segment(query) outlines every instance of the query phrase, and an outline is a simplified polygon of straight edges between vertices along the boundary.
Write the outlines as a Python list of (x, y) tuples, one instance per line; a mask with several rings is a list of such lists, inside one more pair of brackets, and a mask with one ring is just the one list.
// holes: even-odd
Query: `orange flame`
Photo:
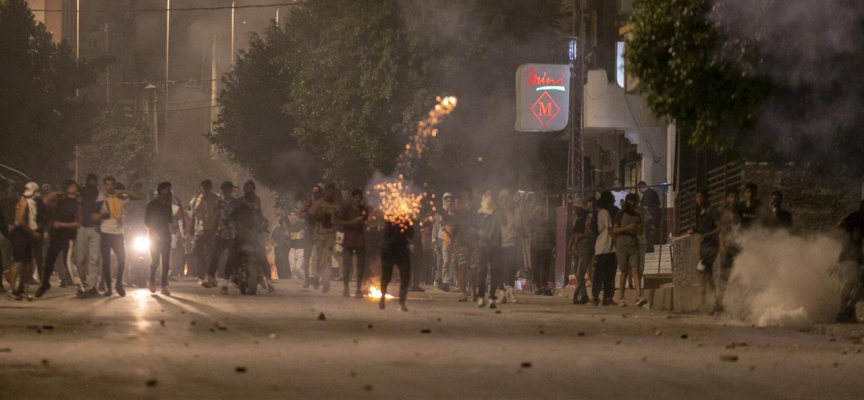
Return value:
[[(372, 286), (369, 288), (369, 292), (368, 297), (372, 299), (379, 299), (382, 297), (382, 293), (380, 289), (376, 286)], [(392, 299), (395, 297), (389, 294), (388, 293), (385, 297), (385, 299)]]

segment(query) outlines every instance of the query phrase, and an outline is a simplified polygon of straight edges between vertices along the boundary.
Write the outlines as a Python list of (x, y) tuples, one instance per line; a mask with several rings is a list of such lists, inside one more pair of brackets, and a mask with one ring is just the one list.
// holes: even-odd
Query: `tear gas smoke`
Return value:
[(794, 236), (784, 231), (773, 233), (766, 231), (753, 231), (745, 234), (737, 240), (743, 250), (735, 260), (725, 300), (728, 313), (763, 327), (779, 326), (789, 328), (806, 329), (817, 323), (831, 322), (836, 314), (839, 298), (839, 283), (836, 273), (841, 246), (838, 240), (823, 235), (813, 236)]

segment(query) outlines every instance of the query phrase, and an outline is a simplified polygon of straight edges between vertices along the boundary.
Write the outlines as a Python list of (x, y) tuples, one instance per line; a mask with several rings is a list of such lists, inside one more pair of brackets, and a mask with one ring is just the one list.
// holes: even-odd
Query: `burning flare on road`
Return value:
[[(382, 297), (382, 293), (380, 289), (376, 286), (371, 286), (369, 289), (368, 298), (375, 299), (379, 299)], [(388, 293), (385, 297), (385, 299), (392, 299), (395, 297), (389, 294)]]

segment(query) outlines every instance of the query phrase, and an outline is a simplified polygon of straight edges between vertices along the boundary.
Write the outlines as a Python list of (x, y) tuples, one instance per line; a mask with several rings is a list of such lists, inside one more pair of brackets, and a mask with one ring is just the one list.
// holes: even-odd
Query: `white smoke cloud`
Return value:
[(813, 236), (793, 236), (786, 232), (770, 233), (766, 231), (753, 231), (740, 238), (741, 252), (736, 258), (725, 301), (728, 313), (733, 316), (744, 319), (761, 327), (775, 326), (789, 328), (806, 329), (817, 323), (831, 322), (836, 314), (839, 301), (839, 282), (835, 273), (841, 246), (840, 240), (823, 235)]

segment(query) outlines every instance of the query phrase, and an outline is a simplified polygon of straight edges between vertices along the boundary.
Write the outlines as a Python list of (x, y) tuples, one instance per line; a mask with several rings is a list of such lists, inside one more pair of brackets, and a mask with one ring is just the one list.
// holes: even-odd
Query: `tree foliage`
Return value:
[(292, 11), (280, 26), (271, 26), (260, 36), (252, 35), (248, 51), (240, 52), (235, 68), (224, 77), (225, 87), (218, 98), (223, 108), (215, 131), (208, 137), (234, 161), (268, 186), (277, 190), (303, 188), (322, 179), (362, 186), (375, 169), (388, 174), (420, 118), (434, 104), (436, 95), (457, 95), (461, 105), (445, 124), (447, 135), (441, 135), (425, 159), (422, 179), (472, 179), (464, 171), (476, 169), (478, 155), (499, 160), (502, 167), (514, 165), (512, 153), (534, 148), (513, 137), (513, 73), (521, 62), (562, 62), (566, 53), (566, 44), (555, 34), (561, 3), (557, 0), (524, 1), (514, 0), (442, 1), (398, 1), (310, 0)]
[(79, 147), (79, 169), (82, 175), (88, 173), (95, 173), (99, 176), (111, 175), (128, 185), (135, 182), (150, 183), (154, 167), (154, 148), (153, 139), (147, 124), (141, 120), (125, 117), (123, 113), (115, 110), (105, 109), (96, 120), (94, 132), (89, 141)]
[(76, 98), (76, 89), (95, 83), (98, 64), (84, 60), (76, 62), (72, 48), (67, 43), (55, 44), (43, 24), (37, 22), (24, 0), (8, 0), (0, 4), (0, 85), (0, 154), (0, 160), (21, 170), (39, 180), (58, 181), (69, 176), (70, 165), (74, 157), (74, 146), (86, 140), (91, 130), (93, 118), (98, 114), (98, 107), (84, 100)]
[(773, 92), (774, 82), (754, 72), (760, 62), (756, 43), (745, 38), (734, 39), (724, 36), (709, 17), (713, 2), (709, 0), (641, 0), (635, 2), (632, 17), (632, 38), (627, 45), (626, 59), (629, 72), (640, 78), (640, 89), (648, 105), (656, 115), (673, 119), (686, 129), (692, 131), (691, 144), (719, 148), (739, 147), (747, 138), (749, 129), (753, 128), (758, 120), (760, 108)]

